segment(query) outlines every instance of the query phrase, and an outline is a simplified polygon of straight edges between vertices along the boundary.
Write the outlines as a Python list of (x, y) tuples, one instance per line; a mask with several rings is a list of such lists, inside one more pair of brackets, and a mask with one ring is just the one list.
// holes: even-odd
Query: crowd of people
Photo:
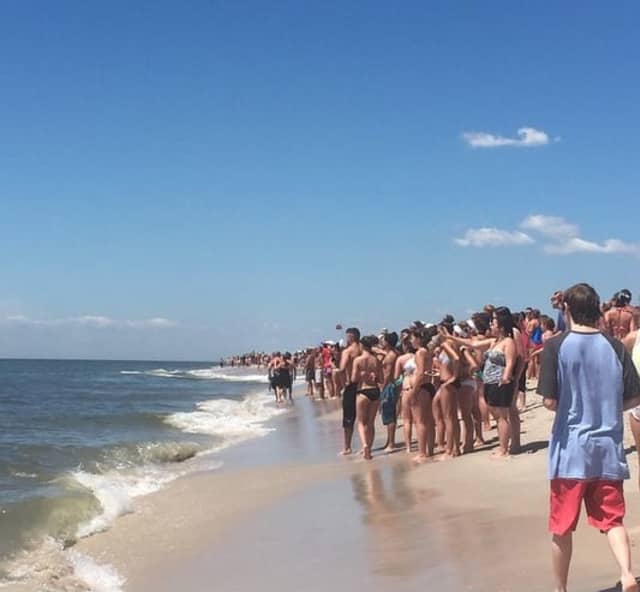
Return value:
[[(296, 355), (275, 353), (268, 361), (270, 381), (279, 404), (291, 398), (297, 368), (304, 372), (308, 397), (313, 399), (342, 398), (343, 455), (352, 454), (352, 440), (356, 429), (364, 459), (371, 460), (378, 412), (386, 431), (385, 453), (396, 449), (397, 427), (402, 419), (403, 447), (420, 464), (437, 455), (438, 460), (449, 460), (485, 445), (492, 417), (497, 429), (497, 445), (491, 457), (502, 460), (520, 452), (520, 412), (526, 405), (527, 386), (537, 389), (545, 407), (556, 414), (549, 443), (550, 516), (555, 592), (566, 592), (574, 531), (584, 502), (590, 524), (605, 534), (620, 568), (620, 588), (625, 592), (639, 592), (631, 567), (629, 538), (623, 523), (625, 507), (622, 483), (630, 476), (623, 443), (623, 410), (630, 410), (630, 427), (637, 446), (640, 450), (640, 310), (631, 305), (631, 291), (623, 289), (602, 305), (596, 291), (588, 284), (580, 284), (551, 295), (555, 319), (532, 308), (515, 313), (505, 306), (488, 305), (465, 321), (456, 321), (450, 314), (437, 323), (415, 321), (398, 333), (384, 329), (377, 335), (362, 335), (356, 327), (346, 329), (344, 342), (329, 341)], [(417, 449), (412, 445), (415, 431)]]
[[(313, 399), (342, 398), (344, 439), (341, 455), (351, 454), (354, 431), (358, 432), (362, 456), (371, 459), (376, 420), (379, 410), (386, 433), (385, 453), (396, 449), (398, 418), (402, 420), (404, 444), (407, 453), (413, 454), (413, 437), (415, 432), (418, 447), (413, 459), (421, 464), (440, 450), (439, 459), (446, 460), (469, 452), (485, 444), (485, 436), (494, 418), (498, 436), (498, 445), (492, 456), (497, 459), (520, 453), (520, 411), (526, 407), (527, 383), (534, 384), (538, 378), (542, 354), (546, 341), (567, 329), (563, 305), (563, 293), (559, 291), (551, 295), (550, 304), (556, 312), (553, 318), (532, 307), (513, 314), (509, 308), (488, 305), (467, 320), (457, 322), (452, 315), (447, 315), (438, 324), (415, 321), (398, 333), (384, 329), (376, 336), (362, 336), (357, 328), (348, 328), (341, 342), (326, 341), (317, 347), (294, 353), (260, 355), (260, 363), (268, 368), (270, 387), (278, 404), (292, 400), (292, 388), (298, 371), (304, 374), (308, 396)], [(640, 309), (631, 306), (632, 294), (625, 288), (600, 306), (599, 330), (617, 339), (636, 338)]]

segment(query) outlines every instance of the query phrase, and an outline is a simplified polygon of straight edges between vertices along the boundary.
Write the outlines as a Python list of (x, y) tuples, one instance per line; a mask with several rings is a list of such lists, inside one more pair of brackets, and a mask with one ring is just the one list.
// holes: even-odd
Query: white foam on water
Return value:
[(187, 369), (182, 370), (178, 369), (170, 370), (162, 368), (155, 369), (142, 371), (136, 370), (123, 370), (119, 373), (125, 375), (144, 375), (162, 378), (181, 378), (192, 379), (215, 380), (230, 382), (250, 382), (268, 384), (268, 377), (267, 373), (257, 373), (225, 371), (219, 368)]
[(196, 378), (218, 380), (232, 382), (255, 382), (267, 384), (268, 382), (268, 376), (266, 373), (262, 374), (240, 374), (231, 374), (223, 372), (218, 369), (212, 369), (198, 369), (186, 371), (188, 375)]
[(74, 570), (76, 577), (84, 582), (92, 592), (122, 592), (122, 587), (126, 581), (118, 573), (114, 567), (108, 564), (99, 564), (90, 557), (77, 551), (72, 549), (65, 553)]
[(77, 536), (81, 538), (107, 529), (113, 522), (118, 517), (133, 511), (133, 499), (159, 490), (165, 485), (179, 476), (180, 472), (172, 472), (166, 469), (160, 470), (154, 467), (146, 467), (127, 473), (113, 471), (102, 474), (91, 473), (84, 471), (77, 471), (71, 474), (75, 481), (91, 492), (99, 502), (102, 508), (101, 514), (82, 524), (78, 527)]
[(215, 450), (219, 450), (246, 440), (263, 436), (274, 430), (264, 424), (275, 416), (286, 413), (286, 409), (274, 408), (271, 397), (261, 394), (253, 394), (240, 401), (225, 399), (215, 399), (198, 403), (196, 411), (174, 413), (164, 420), (171, 425), (188, 433), (206, 434), (218, 436), (222, 441)]
[(14, 583), (28, 584), (31, 589), (53, 592), (122, 592), (125, 580), (118, 573), (114, 567), (108, 564), (100, 564), (90, 557), (73, 549), (65, 550), (61, 543), (50, 537), (45, 537), (39, 544), (18, 554), (2, 566), (6, 571), (7, 579), (0, 583), (0, 587), (11, 587)]

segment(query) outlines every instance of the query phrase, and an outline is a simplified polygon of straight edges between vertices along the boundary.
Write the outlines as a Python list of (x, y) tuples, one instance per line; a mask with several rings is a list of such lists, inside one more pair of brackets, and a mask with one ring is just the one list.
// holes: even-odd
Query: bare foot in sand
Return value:
[(341, 456), (347, 456), (352, 454), (352, 449), (350, 448), (342, 450), (339, 454)]
[(622, 580), (620, 582), (622, 592), (638, 592), (639, 588), (634, 576), (630, 574), (630, 575), (620, 579)]
[(406, 454), (411, 454), (412, 452), (411, 447), (406, 447), (405, 450)]
[(474, 442), (474, 447), (481, 447), (485, 445), (487, 443), (483, 440), (485, 439), (477, 438)]
[(414, 456), (412, 460), (416, 463), (419, 464), (424, 464), (424, 463), (428, 462), (429, 458), (425, 455), (421, 454), (417, 454), (419, 455)]
[(502, 452), (495, 452), (490, 455), (490, 459), (493, 460), (508, 460), (512, 457), (508, 454), (506, 454)]
[(389, 454), (395, 451), (396, 447), (395, 445), (388, 445), (384, 447), (383, 452), (387, 454)]
[(372, 460), (372, 456), (370, 448), (367, 446), (365, 446), (362, 452), (363, 455), (365, 460)]
[(438, 461), (443, 462), (441, 461), (446, 461), (451, 460), (455, 457), (452, 454), (445, 452), (438, 457)]

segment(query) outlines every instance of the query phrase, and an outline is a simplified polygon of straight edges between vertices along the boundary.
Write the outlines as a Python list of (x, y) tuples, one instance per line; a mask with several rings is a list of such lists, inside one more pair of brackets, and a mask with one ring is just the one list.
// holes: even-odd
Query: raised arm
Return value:
[(459, 345), (464, 346), (481, 351), (485, 351), (491, 348), (495, 341), (495, 338), (489, 338), (477, 339), (462, 338), (452, 335), (447, 335), (446, 339), (455, 343)]
[(471, 373), (476, 372), (480, 367), (480, 365), (476, 359), (471, 353), (471, 349), (466, 346), (463, 346), (460, 351), (464, 359), (469, 366)]

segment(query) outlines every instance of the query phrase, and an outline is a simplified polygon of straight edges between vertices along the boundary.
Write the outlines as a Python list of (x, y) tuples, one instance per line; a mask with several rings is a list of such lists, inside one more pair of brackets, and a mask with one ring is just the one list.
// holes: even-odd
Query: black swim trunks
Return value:
[(380, 398), (380, 389), (376, 387), (367, 388), (357, 391), (357, 394), (364, 395), (372, 402), (378, 401)]
[(344, 388), (342, 400), (343, 418), (343, 428), (348, 428), (353, 427), (356, 417), (356, 405), (357, 383), (350, 383)]

